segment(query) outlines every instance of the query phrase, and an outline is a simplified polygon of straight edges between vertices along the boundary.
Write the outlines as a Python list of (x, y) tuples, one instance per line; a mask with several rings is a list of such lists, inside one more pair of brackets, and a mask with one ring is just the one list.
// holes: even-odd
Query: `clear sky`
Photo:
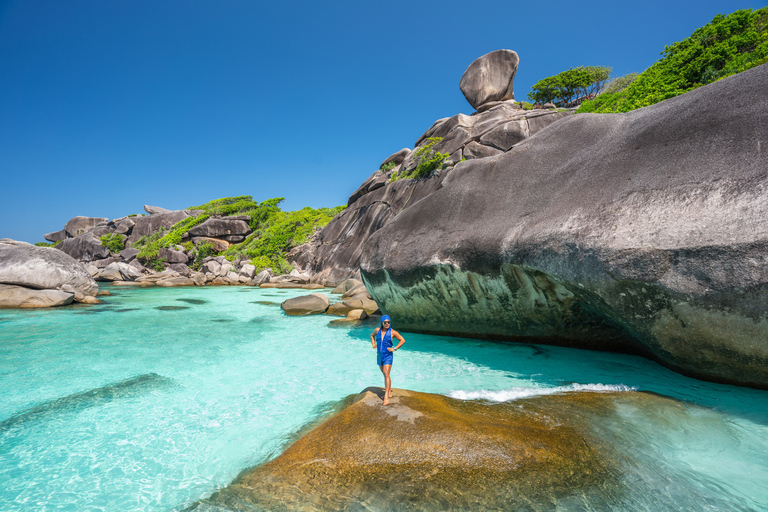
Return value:
[(62, 229), (67, 219), (79, 215), (114, 218), (143, 211), (144, 203), (178, 210), (224, 196), (251, 195), (258, 201), (285, 196), (284, 209), (340, 205), (392, 153), (413, 143), (438, 118), (473, 112), (457, 87), (464, 71), (475, 58), (502, 47), (518, 51), (520, 64), (514, 84), (516, 99), (524, 99), (533, 82), (578, 65), (612, 65), (615, 76), (643, 70), (657, 60), (664, 46), (685, 38), (719, 13), (764, 6), (762, 2), (724, 0), (619, 2), (528, 2), (498, 1), (382, 2), (128, 0), (0, 0), (0, 236), (32, 242), (43, 241), (42, 234)]

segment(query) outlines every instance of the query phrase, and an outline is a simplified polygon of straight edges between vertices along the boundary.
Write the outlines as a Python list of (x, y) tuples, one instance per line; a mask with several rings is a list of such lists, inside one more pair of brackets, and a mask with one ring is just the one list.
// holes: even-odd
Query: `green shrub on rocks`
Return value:
[(736, 11), (728, 16), (718, 15), (708, 24), (698, 29), (687, 39), (665, 47), (662, 58), (642, 73), (622, 91), (606, 96), (602, 95), (591, 101), (584, 102), (577, 112), (625, 112), (651, 105), (764, 63), (768, 62), (768, 6), (754, 11), (750, 9)]
[(213, 256), (218, 254), (213, 244), (207, 240), (203, 240), (195, 246), (195, 249), (193, 262), (189, 265), (192, 270), (199, 271), (203, 264), (203, 260), (208, 257)]
[(284, 257), (291, 249), (308, 241), (311, 235), (324, 226), (346, 207), (340, 206), (334, 208), (325, 208), (315, 209), (307, 207), (297, 211), (288, 212), (276, 211), (253, 233), (241, 244), (231, 246), (224, 254), (228, 259), (235, 259), (238, 255), (252, 260), (252, 264), (260, 269), (269, 267), (279, 274), (289, 272), (292, 268)]
[(112, 254), (116, 254), (125, 249), (125, 241), (127, 237), (124, 235), (115, 233), (111, 233), (100, 237), (101, 245), (108, 248)]
[(426, 144), (414, 150), (414, 157), (418, 159), (418, 163), (415, 169), (409, 173), (397, 172), (390, 177), (390, 183), (400, 179), (409, 178), (418, 179), (426, 176), (441, 167), (450, 154), (438, 152), (433, 147), (442, 141), (442, 137), (429, 137)]

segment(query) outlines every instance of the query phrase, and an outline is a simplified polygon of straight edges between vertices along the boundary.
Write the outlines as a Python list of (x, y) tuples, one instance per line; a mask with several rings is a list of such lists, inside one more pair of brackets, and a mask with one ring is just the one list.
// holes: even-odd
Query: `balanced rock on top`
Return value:
[(514, 99), (513, 82), (518, 67), (519, 59), (517, 53), (511, 50), (502, 49), (491, 52), (480, 57), (471, 63), (463, 75), (460, 82), (460, 89), (469, 103), (476, 109), (489, 102)]

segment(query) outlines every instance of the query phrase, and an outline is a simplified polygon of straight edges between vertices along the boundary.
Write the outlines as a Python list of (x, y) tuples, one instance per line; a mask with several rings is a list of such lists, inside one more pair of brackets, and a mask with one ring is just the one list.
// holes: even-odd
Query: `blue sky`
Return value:
[(0, 0), (0, 236), (33, 242), (42, 241), (44, 233), (61, 229), (69, 218), (80, 215), (114, 218), (143, 211), (144, 203), (178, 210), (224, 196), (251, 195), (257, 200), (285, 196), (284, 209), (340, 205), (393, 152), (412, 145), (435, 119), (473, 111), (458, 89), (460, 77), (474, 58), (503, 47), (517, 51), (521, 60), (514, 86), (516, 99), (524, 99), (533, 82), (578, 65), (612, 65), (615, 75), (644, 70), (657, 60), (665, 45), (682, 39), (720, 13), (765, 6), (759, 2), (710, 1), (576, 2), (519, 3), (506, 1), (462, 2), (352, 2), (160, 1)]

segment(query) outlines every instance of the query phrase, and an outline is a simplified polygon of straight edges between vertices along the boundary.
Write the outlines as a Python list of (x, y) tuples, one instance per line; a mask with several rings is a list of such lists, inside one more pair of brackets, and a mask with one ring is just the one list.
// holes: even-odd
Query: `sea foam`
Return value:
[(584, 384), (575, 383), (570, 385), (547, 388), (533, 387), (520, 387), (503, 390), (493, 391), (484, 390), (474, 391), (455, 390), (448, 393), (450, 397), (463, 400), (475, 400), (480, 399), (498, 402), (503, 402), (536, 396), (556, 394), (566, 392), (577, 391), (600, 392), (613, 392), (636, 391), (637, 388), (624, 385)]

